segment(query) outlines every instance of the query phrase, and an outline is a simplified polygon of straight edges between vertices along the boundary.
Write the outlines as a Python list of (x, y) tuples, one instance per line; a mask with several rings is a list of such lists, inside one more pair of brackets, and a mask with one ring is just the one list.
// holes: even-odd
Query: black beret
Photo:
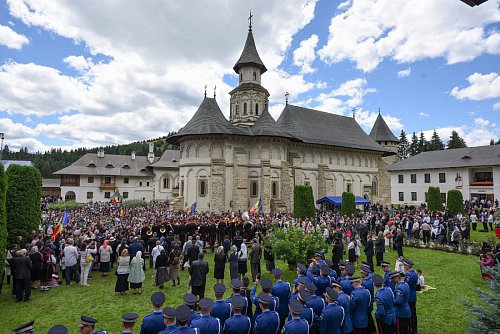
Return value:
[(165, 298), (166, 298), (164, 293), (160, 292), (154, 292), (151, 297), (151, 301), (154, 306), (160, 306), (165, 302)]

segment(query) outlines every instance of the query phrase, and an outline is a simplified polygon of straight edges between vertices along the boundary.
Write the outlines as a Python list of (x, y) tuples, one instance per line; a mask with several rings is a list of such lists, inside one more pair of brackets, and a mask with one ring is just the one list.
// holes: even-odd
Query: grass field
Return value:
[[(85, 289), (76, 284), (54, 288), (51, 292), (42, 293), (34, 290), (31, 303), (14, 303), (15, 299), (10, 293), (10, 286), (5, 286), (0, 299), (1, 321), (1, 333), (7, 333), (21, 323), (35, 319), (37, 332), (44, 333), (54, 324), (64, 324), (70, 329), (70, 333), (77, 333), (80, 315), (92, 316), (99, 320), (97, 328), (106, 330), (110, 333), (120, 333), (120, 319), (122, 313), (137, 312), (141, 318), (151, 312), (151, 308), (149, 299), (152, 292), (159, 290), (152, 286), (152, 270), (147, 269), (143, 295), (114, 295), (115, 276), (101, 277), (98, 271), (93, 271), (93, 279), (89, 280), (90, 287)], [(487, 285), (482, 280), (475, 257), (424, 249), (404, 248), (405, 255), (415, 263), (415, 268), (422, 268), (427, 284), (437, 289), (418, 295), (419, 334), (448, 333), (466, 333), (466, 309), (462, 300), (476, 300), (472, 287), (483, 287)], [(164, 290), (167, 297), (166, 306), (176, 306), (182, 303), (182, 297), (187, 290), (187, 271), (183, 271), (180, 287), (167, 286)], [(213, 297), (212, 288), (214, 284), (213, 272), (209, 272), (206, 296)], [(396, 253), (391, 250), (384, 258), (394, 264)], [(285, 270), (285, 280), (291, 281), (295, 277), (295, 273)], [(208, 253), (206, 257), (210, 265), (210, 270), (213, 270), (213, 253)], [(278, 260), (275, 265), (286, 270), (286, 264)], [(229, 286), (229, 272), (226, 266), (226, 285)], [(136, 326), (137, 333), (140, 326), (139, 322)], [(382, 273), (377, 267), (376, 273)], [(271, 277), (268, 273), (262, 277)]]
[[(480, 228), (479, 229), (479, 225), (476, 231), (472, 230), (471, 231), (471, 238), (472, 240), (481, 242), (484, 241), (488, 241), (488, 239), (495, 238), (495, 230), (490, 230), (487, 232), (479, 232), (479, 230), (482, 229), (482, 223)], [(500, 241), (497, 237), (496, 240), (496, 242), (500, 242)]]

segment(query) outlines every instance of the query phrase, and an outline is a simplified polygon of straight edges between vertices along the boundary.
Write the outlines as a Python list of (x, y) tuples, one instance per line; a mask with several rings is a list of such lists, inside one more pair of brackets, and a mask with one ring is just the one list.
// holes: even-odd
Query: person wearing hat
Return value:
[(344, 319), (343, 323), (341, 327), (341, 333), (352, 333), (353, 329), (350, 312), (350, 300), (348, 295), (342, 290), (342, 286), (339, 281), (335, 281), (331, 283), (333, 289), (337, 294), (337, 301), (338, 305), (344, 309)]
[(402, 274), (398, 272), (393, 272), (390, 276), (396, 286), (394, 294), (394, 310), (396, 318), (395, 330), (396, 334), (410, 334), (410, 327), (411, 311), (408, 302), (410, 293), (408, 284), (405, 282), (403, 280)]
[(383, 286), (384, 280), (383, 276), (377, 275), (373, 275), (373, 282), (376, 288), (377, 286), (377, 291), (375, 295), (375, 301), (377, 304), (377, 308), (375, 313), (375, 317), (377, 325), (378, 334), (391, 334), (393, 331), (393, 324), (395, 319), (394, 308), (393, 310), (394, 296), (392, 290), (388, 287)]
[(272, 273), (275, 279), (275, 283), (272, 289), (272, 295), (279, 299), (278, 312), (280, 319), (280, 329), (283, 326), (288, 315), (288, 305), (290, 298), (291, 292), (291, 288), (289, 283), (281, 280), (282, 271), (278, 268), (272, 269)]
[(336, 237), (334, 242), (333, 244), (332, 253), (332, 257), (333, 267), (335, 270), (338, 276), (341, 274), (340, 265), (342, 261), (344, 251), (344, 247), (342, 242), (341, 237)]
[(200, 314), (194, 310), (196, 305), (197, 299), (195, 295), (191, 294), (185, 294), (183, 298), (185, 305), (189, 307), (191, 311), (190, 314), (188, 323), (189, 327), (193, 321), (198, 319), (202, 317), (201, 316)]
[(211, 315), (214, 317), (219, 319), (222, 327), (223, 327), (225, 322), (231, 315), (231, 305), (223, 299), (224, 293), (226, 289), (224, 285), (218, 282), (213, 288), (215, 295), (216, 299), (212, 307)]
[[(231, 286), (233, 293), (230, 297), (226, 299), (226, 302), (231, 304), (232, 302), (233, 297), (238, 296), (242, 297), (241, 296), (240, 291), (242, 286), (242, 282), (238, 279), (237, 278), (231, 280)], [(242, 312), (242, 314), (246, 315), (247, 313), (247, 306), (248, 308), (247, 300), (248, 299), (244, 298), (244, 304)]]
[(262, 292), (267, 294), (270, 296), (271, 300), (266, 306), (269, 310), (273, 311), (277, 311), (279, 306), (279, 300), (277, 297), (273, 296), (271, 292), (273, 287), (272, 281), (267, 278), (263, 278), (261, 281), (257, 278), (254, 285), (251, 290), (250, 293), (251, 302), (256, 305), (256, 309), (251, 320), (254, 325), (256, 318), (262, 313), (259, 302), (259, 298), (260, 294), (256, 296), (257, 285), (260, 283), (262, 290)]
[(81, 318), (81, 322), (79, 326), (80, 332), (80, 334), (106, 334), (106, 331), (96, 331), (95, 329), (95, 325), (98, 321), (99, 320), (86, 316), (82, 315)]
[(332, 280), (335, 280), (337, 277), (337, 273), (335, 269), (334, 268), (334, 264), (331, 260), (327, 259), (324, 260), (324, 261), (327, 266), (331, 269), (329, 276)]
[(367, 237), (367, 240), (364, 249), (364, 253), (366, 254), (367, 262), (370, 267), (370, 269), (373, 273), (374, 268), (373, 264), (374, 248), (374, 242), (373, 242), (371, 233), (369, 233)]
[(68, 328), (62, 325), (56, 325), (52, 327), (51, 327), (47, 333), (48, 334), (68, 334)]
[[(274, 300), (270, 294), (263, 291), (256, 298), (258, 301), (260, 313), (255, 317), (254, 334), (274, 334), (278, 333), (280, 324), (280, 319), (278, 313), (274, 311), (269, 309), (269, 305)], [(256, 311), (254, 315), (258, 313)]]
[[(309, 282), (306, 282), (304, 288), (310, 295), (310, 299), (306, 302), (305, 306), (312, 309), (314, 311), (315, 315), (316, 316), (320, 318), (322, 315), (323, 310), (326, 305), (325, 300), (316, 294), (317, 289), (315, 285)], [(319, 321), (317, 324), (319, 330)]]
[(298, 281), (298, 279), (302, 277), (307, 277), (306, 275), (307, 269), (305, 265), (300, 263), (297, 263), (296, 271), (297, 275), (297, 278), (293, 280), (293, 284), (296, 288)]
[(23, 324), (19, 326), (12, 330), (17, 334), (31, 334), (35, 332), (34, 323), (35, 322), (34, 320)]
[(251, 320), (242, 312), (246, 302), (246, 299), (239, 295), (235, 295), (232, 297), (231, 306), (232, 306), (233, 316), (226, 320), (223, 330), (223, 334), (240, 334), (249, 333), (251, 329)]
[(171, 307), (167, 307), (163, 309), (163, 317), (165, 328), (164, 330), (158, 333), (159, 334), (171, 334), (178, 329), (177, 325), (175, 323), (175, 309)]
[(339, 270), (339, 274), (337, 280), (341, 281), (347, 278), (346, 272), (345, 270), (347, 263), (347, 262), (343, 260), (341, 260), (338, 265)]
[(395, 290), (395, 286), (394, 282), (390, 279), (390, 275), (392, 272), (390, 268), (390, 263), (386, 261), (382, 261), (381, 263), (381, 267), (384, 272), (384, 281), (383, 286), (388, 287), (392, 290), (393, 294)]
[(369, 329), (368, 312), (371, 301), (370, 292), (361, 285), (360, 277), (351, 277), (350, 280), (353, 287), (353, 291), (351, 293), (351, 314), (352, 322), (355, 333), (367, 334), (370, 333)]
[(134, 326), (138, 318), (138, 314), (134, 313), (127, 313), (122, 315), (122, 334), (132, 334)]
[(299, 300), (293, 299), (295, 300), (291, 300), (288, 307), (292, 318), (283, 326), (282, 334), (309, 334), (309, 325), (306, 320), (302, 319), (300, 316), (303, 310), (303, 304)]
[(316, 266), (320, 267), (325, 264), (324, 259), (324, 255), (321, 251), (317, 251), (319, 252), (316, 252), (313, 259), (312, 260), (316, 265)]
[(321, 319), (320, 330), (320, 334), (341, 334), (341, 327), (343, 323), (345, 316), (345, 312), (343, 308), (337, 303), (338, 294), (330, 287), (328, 287), (325, 292), (324, 296), (327, 303), (327, 305), (323, 311), (323, 315)]
[(141, 334), (156, 334), (161, 331), (165, 329), (163, 317), (162, 307), (165, 301), (165, 294), (161, 292), (154, 292), (151, 297), (151, 302), (153, 306), (153, 312), (150, 314), (144, 317), (141, 326)]
[(198, 330), (194, 328), (189, 327), (188, 323), (189, 321), (191, 310), (187, 305), (180, 305), (182, 306), (177, 307), (175, 311), (175, 317), (176, 319), (178, 324), (178, 328), (171, 333), (173, 334), (198, 334)]
[[(297, 296), (297, 300), (303, 304), (303, 310), (300, 315), (300, 317), (308, 322), (310, 329), (310, 333), (314, 333), (319, 334), (320, 322), (320, 316), (317, 316), (313, 309), (307, 306), (307, 302), (311, 301), (311, 294), (305, 288), (298, 290)], [(291, 320), (291, 315), (289, 315), (287, 320)]]
[(349, 263), (347, 263), (345, 269), (346, 277), (342, 280), (341, 281), (342, 289), (346, 294), (350, 296), (353, 290), (353, 286), (352, 286), (350, 278), (354, 275), (355, 271), (355, 268)]
[(314, 262), (311, 262), (307, 271), (307, 276), (311, 281), (317, 288), (316, 293), (316, 295), (321, 296), (323, 295), (327, 287), (331, 285), (331, 279), (329, 275), (331, 271), (331, 269), (325, 264), (324, 264), (320, 266), (319, 265), (320, 275), (316, 277), (312, 275), (312, 270), (314, 266)]
[(403, 261), (406, 274), (403, 280), (408, 284), (410, 293), (408, 301), (411, 313), (410, 327), (411, 333), (418, 333), (418, 325), (416, 307), (417, 297), (417, 293), (418, 275), (413, 268), (414, 265), (413, 262), (405, 258)]
[(373, 309), (374, 293), (374, 286), (372, 278), (372, 273), (368, 265), (364, 266), (362, 266), (360, 273), (361, 278), (362, 276), (362, 281), (361, 285), (370, 292), (370, 302), (367, 315), (369, 324), (369, 329), (370, 333), (374, 332), (375, 330), (375, 326), (372, 314)]
[(213, 304), (212, 298), (203, 298), (199, 301), (199, 305), (201, 312), (201, 317), (191, 322), (191, 328), (197, 328), (200, 334), (220, 334), (222, 329), (220, 320), (211, 316), (211, 311)]

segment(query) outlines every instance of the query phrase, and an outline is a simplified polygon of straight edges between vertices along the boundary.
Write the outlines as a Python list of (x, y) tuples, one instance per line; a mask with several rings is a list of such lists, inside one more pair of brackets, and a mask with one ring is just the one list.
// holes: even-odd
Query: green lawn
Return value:
[[(143, 294), (119, 296), (114, 293), (115, 276), (111, 275), (102, 279), (98, 271), (93, 272), (93, 279), (89, 280), (90, 287), (85, 289), (78, 285), (62, 286), (45, 293), (35, 291), (32, 296), (33, 300), (28, 303), (15, 303), (9, 291), (11, 286), (4, 286), (4, 290), (0, 298), (2, 333), (6, 333), (11, 329), (26, 321), (36, 319), (36, 328), (39, 333), (45, 333), (51, 326), (59, 323), (68, 326), (70, 333), (77, 333), (80, 314), (88, 315), (99, 319), (98, 328), (105, 329), (110, 333), (120, 333), (120, 317), (122, 313), (136, 312), (142, 317), (151, 312), (149, 299), (152, 292), (159, 290), (152, 286), (152, 270), (147, 270)], [(484, 287), (475, 257), (423, 249), (404, 248), (405, 256), (409, 258), (416, 264), (415, 268), (422, 269), (428, 285), (437, 289), (418, 296), (419, 333), (425, 334), (440, 333), (466, 333), (466, 312), (463, 300), (476, 300), (472, 288), (477, 286)], [(187, 272), (182, 272), (181, 286), (174, 288), (169, 285), (164, 290), (167, 296), (166, 305), (176, 306), (182, 303), (182, 297), (187, 290)], [(207, 296), (214, 297), (211, 288), (214, 283), (213, 272), (210, 272), (207, 287)], [(396, 256), (394, 251), (385, 254), (385, 259), (393, 263)], [(285, 279), (291, 281), (295, 274), (285, 269)], [(213, 270), (213, 254), (209, 253), (206, 258)], [(283, 269), (287, 267), (283, 262), (277, 262), (277, 266)], [(229, 286), (229, 275), (227, 267), (226, 285)], [(263, 277), (271, 277), (268, 273)]]
[[(500, 242), (500, 239), (496, 238), (495, 237), (495, 228), (494, 231), (490, 230), (487, 232), (479, 232), (480, 229), (482, 229), (482, 224), (479, 224), (478, 225), (477, 231), (471, 230), (471, 238), (472, 240), (481, 242), (484, 241), (489, 241), (489, 239), (495, 239), (497, 243)], [(481, 226), (480, 228), (479, 225)]]

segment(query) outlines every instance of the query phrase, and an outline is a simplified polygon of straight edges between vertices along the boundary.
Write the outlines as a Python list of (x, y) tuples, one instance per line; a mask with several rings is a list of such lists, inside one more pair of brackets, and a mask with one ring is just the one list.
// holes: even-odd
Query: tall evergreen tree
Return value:
[(454, 129), (451, 134), (450, 139), (447, 144), (447, 149), (466, 148), (467, 146), (463, 138), (461, 138), (459, 134)]
[(477, 295), (479, 300), (479, 304), (472, 304), (471, 302), (467, 302), (469, 316), (469, 323), (468, 334), (498, 333), (498, 329), (500, 328), (500, 305), (498, 301), (500, 300), (500, 266), (494, 266), (493, 268), (487, 267), (483, 268), (484, 273), (491, 275), (492, 278), (487, 287), (483, 287), (482, 289), (476, 287), (472, 289)]
[(413, 132), (411, 140), (409, 147), (409, 155), (412, 156), (416, 155), (416, 154), (420, 153), (418, 150), (418, 138), (415, 132)]
[(419, 136), (417, 148), (418, 148), (418, 153), (421, 153), (427, 151), (428, 143), (422, 131), (421, 132)]
[(494, 139), (490, 139), (490, 145), (495, 145), (495, 143)]
[(436, 131), (435, 129), (434, 131), (430, 141), (428, 145), (428, 151), (444, 150), (445, 146), (443, 142)]
[(398, 156), (402, 159), (406, 159), (409, 157), (410, 153), (410, 144), (404, 131), (405, 130), (401, 130), (401, 133), (399, 137), (400, 142), (397, 148), (398, 154)]

